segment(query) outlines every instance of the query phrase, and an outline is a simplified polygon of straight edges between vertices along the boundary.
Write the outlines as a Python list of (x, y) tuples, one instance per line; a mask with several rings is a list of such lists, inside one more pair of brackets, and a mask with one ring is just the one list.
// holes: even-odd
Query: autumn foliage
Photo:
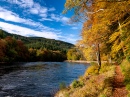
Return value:
[(0, 62), (20, 62), (35, 61), (62, 61), (66, 60), (66, 55), (63, 53), (59, 51), (55, 51), (44, 49), (34, 49), (32, 48), (28, 49), (21, 40), (16, 40), (16, 39), (9, 36), (2, 39), (1, 37), (0, 42)]
[[(81, 32), (82, 39), (79, 41), (78, 46), (82, 48), (82, 52), (83, 51), (86, 58), (87, 59), (89, 60), (95, 57), (98, 51), (97, 46), (98, 44), (100, 47), (100, 51), (102, 60), (108, 60), (110, 61), (111, 59), (115, 61), (120, 62), (125, 58), (130, 56), (130, 0), (66, 0), (64, 13), (65, 12), (66, 12), (72, 9), (73, 9), (75, 13), (73, 17), (72, 16), (72, 21), (77, 22), (83, 22), (83, 26), (82, 33)], [(86, 57), (91, 56), (88, 58)]]
[(1, 57), (0, 55), (0, 61), (3, 62), (12, 62), (17, 60), (18, 61), (27, 61), (28, 57), (29, 58), (28, 54), (29, 54), (28, 50), (24, 45), (22, 42), (23, 41), (13, 39), (12, 37), (7, 37), (3, 39), (0, 39), (0, 53)]

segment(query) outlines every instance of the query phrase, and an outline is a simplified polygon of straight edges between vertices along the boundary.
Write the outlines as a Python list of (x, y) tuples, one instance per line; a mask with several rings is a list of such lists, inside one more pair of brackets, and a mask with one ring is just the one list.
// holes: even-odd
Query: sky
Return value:
[(74, 14), (72, 13), (74, 12), (70, 11), (66, 14), (62, 14), (62, 12), (64, 8), (65, 0), (0, 0), (0, 29), (2, 29), (10, 33), (22, 35), (23, 36), (32, 37), (36, 36), (37, 37), (43, 37), (53, 39), (60, 40), (74, 44), (76, 43), (76, 41), (80, 39), (80, 35), (82, 27), (82, 24), (80, 23), (71, 23), (69, 22), (71, 17)]

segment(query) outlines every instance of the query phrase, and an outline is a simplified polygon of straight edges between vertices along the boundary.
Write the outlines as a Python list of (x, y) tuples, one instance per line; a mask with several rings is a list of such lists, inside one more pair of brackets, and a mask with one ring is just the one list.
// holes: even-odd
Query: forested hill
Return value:
[(74, 46), (73, 44), (61, 41), (60, 40), (50, 39), (39, 37), (25, 37), (20, 35), (12, 34), (9, 33), (5, 31), (0, 29), (0, 38), (4, 38), (8, 36), (10, 36), (16, 39), (22, 40), (23, 42), (28, 48), (41, 49), (56, 50), (54, 51), (58, 50), (64, 52), (65, 52), (69, 49)]

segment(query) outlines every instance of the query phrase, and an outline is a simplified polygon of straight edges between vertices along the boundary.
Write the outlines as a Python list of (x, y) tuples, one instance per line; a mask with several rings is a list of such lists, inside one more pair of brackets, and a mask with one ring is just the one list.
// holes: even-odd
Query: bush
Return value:
[(126, 87), (127, 90), (130, 90), (130, 84), (127, 84)]
[(107, 96), (103, 94), (98, 97), (105, 97)]
[(112, 64), (108, 63), (102, 63), (100, 71), (100, 73), (103, 73), (108, 71), (112, 68)]
[(130, 97), (130, 93), (129, 92), (128, 97)]
[(92, 63), (92, 65), (86, 70), (85, 75), (85, 76), (98, 74), (98, 71), (99, 67), (96, 63)]
[(80, 81), (74, 80), (72, 83), (72, 87), (74, 88), (83, 87), (84, 85), (84, 83)]
[(130, 62), (130, 55), (126, 57), (129, 62)]

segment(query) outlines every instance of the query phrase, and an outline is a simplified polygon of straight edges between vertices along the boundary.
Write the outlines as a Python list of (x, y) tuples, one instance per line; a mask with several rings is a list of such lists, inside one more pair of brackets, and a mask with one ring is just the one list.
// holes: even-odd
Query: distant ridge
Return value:
[(58, 40), (53, 39), (49, 39), (41, 37), (27, 37), (15, 34), (12, 34), (5, 31), (1, 29), (0, 30), (0, 38), (6, 38), (4, 37), (10, 36), (16, 39), (23, 41), (23, 42), (28, 48), (41, 49), (55, 50), (55, 51), (59, 50), (60, 51), (65, 52), (69, 49), (75, 46), (73, 44)]

